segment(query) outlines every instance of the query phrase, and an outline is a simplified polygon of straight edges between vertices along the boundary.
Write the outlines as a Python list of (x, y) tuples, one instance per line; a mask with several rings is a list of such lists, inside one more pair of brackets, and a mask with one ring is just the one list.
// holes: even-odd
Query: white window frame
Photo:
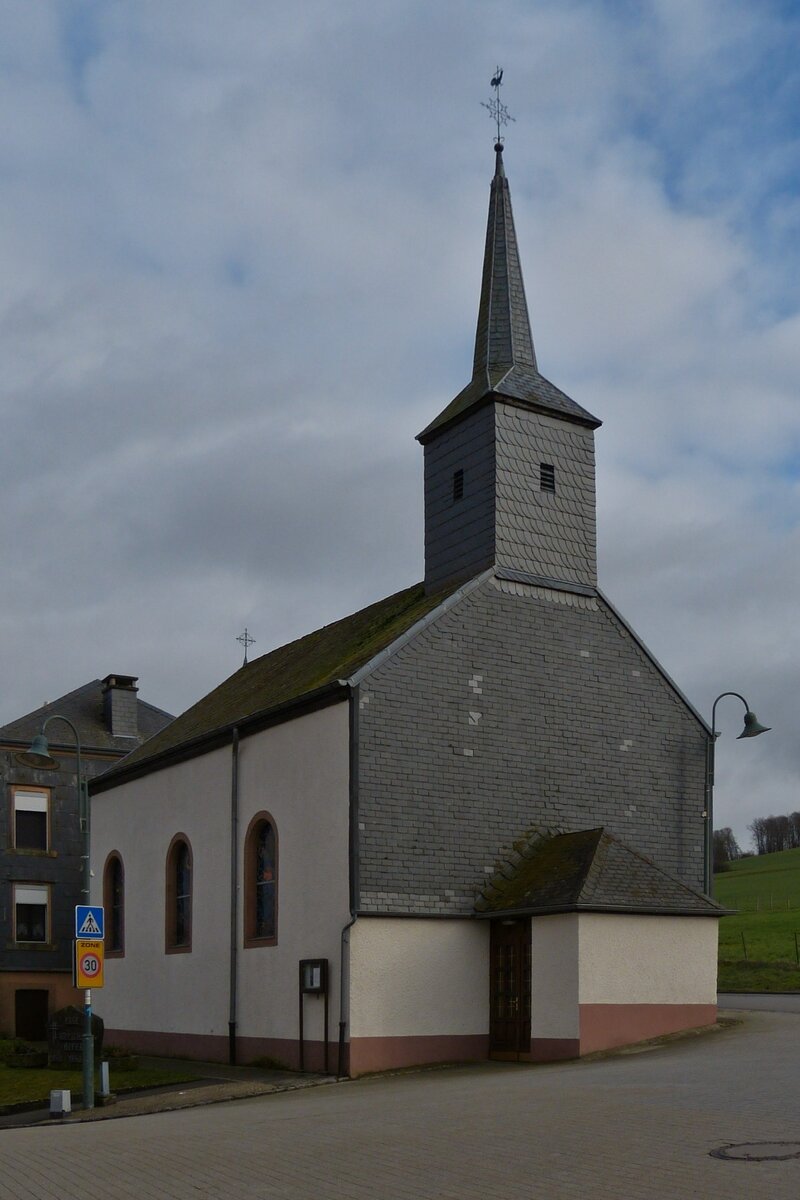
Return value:
[[(12, 882), (13, 937), (15, 945), (22, 946), (36, 946), (49, 945), (51, 941), (51, 885), (31, 882)], [(45, 909), (45, 940), (18, 940), (17, 935), (17, 904), (41, 904), (43, 901)]]
[[(12, 842), (15, 849), (21, 849), (30, 853), (48, 853), (51, 845), (51, 821), (50, 810), (51, 794), (50, 789), (23, 785), (12, 785)], [(17, 847), (17, 810), (42, 812), (46, 812), (46, 845), (42, 848)], [(28, 801), (21, 804), (19, 800)]]

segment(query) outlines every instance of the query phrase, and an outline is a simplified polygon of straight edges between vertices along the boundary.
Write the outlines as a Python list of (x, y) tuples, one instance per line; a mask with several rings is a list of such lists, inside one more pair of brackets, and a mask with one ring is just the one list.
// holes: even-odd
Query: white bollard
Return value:
[(102, 1096), (108, 1096), (110, 1093), (109, 1078), (109, 1064), (106, 1060), (100, 1063), (100, 1081), (99, 1094)]
[(50, 1090), (50, 1118), (62, 1118), (67, 1114), (71, 1113), (71, 1092), (68, 1090)]

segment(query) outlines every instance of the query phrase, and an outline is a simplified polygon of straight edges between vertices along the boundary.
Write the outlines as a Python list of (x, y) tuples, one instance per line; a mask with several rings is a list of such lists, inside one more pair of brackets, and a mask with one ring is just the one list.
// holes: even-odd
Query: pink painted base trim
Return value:
[[(226, 1036), (167, 1032), (112, 1029), (107, 1028), (104, 1036), (106, 1042), (141, 1054), (163, 1057), (176, 1057), (209, 1062), (227, 1063), (229, 1059), (229, 1042)], [(241, 1066), (263, 1058), (272, 1059), (276, 1065), (289, 1070), (300, 1070), (300, 1048), (298, 1040), (269, 1038), (237, 1037), (236, 1042), (236, 1061)], [(306, 1041), (304, 1047), (304, 1071), (319, 1072), (324, 1071), (324, 1044), (320, 1041)], [(338, 1043), (328, 1042), (328, 1072), (334, 1074), (338, 1067)], [(348, 1049), (346, 1045), (342, 1073), (348, 1073)]]
[(525, 1060), (535, 1062), (545, 1062), (560, 1061), (579, 1057), (581, 1052), (579, 1039), (532, 1038), (530, 1054), (524, 1056)]
[(664, 1035), (714, 1024), (717, 1018), (717, 1004), (619, 1004), (580, 1004), (580, 1055), (631, 1044)]
[(350, 1063), (352, 1077), (369, 1072), (437, 1063), (479, 1061), (488, 1058), (488, 1037), (483, 1035), (434, 1035), (430, 1036), (397, 1036), (352, 1038), (350, 1042)]

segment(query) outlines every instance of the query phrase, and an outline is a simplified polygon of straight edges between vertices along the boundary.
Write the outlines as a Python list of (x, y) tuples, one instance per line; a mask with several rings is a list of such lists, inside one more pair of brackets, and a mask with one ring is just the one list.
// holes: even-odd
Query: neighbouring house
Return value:
[[(500, 144), (492, 183), (472, 381), (419, 435), (425, 457), (425, 576), (422, 582), (247, 664), (93, 785), (93, 861), (124, 878), (125, 936), (97, 1005), (114, 1041), (145, 1051), (244, 1061), (267, 1055), (290, 1065), (359, 1072), (420, 1063), (499, 1057), (542, 1060), (567, 1057), (714, 1022), (718, 906), (703, 894), (703, 788), (709, 728), (596, 584), (594, 432), (601, 422), (540, 375), (533, 343)], [(111, 886), (105, 877), (95, 879), (96, 899)]]
[[(72, 987), (71, 953), (74, 934), (74, 906), (81, 901), (83, 840), (79, 816), (74, 735), (64, 722), (53, 720), (46, 729), (52, 756), (60, 763), (60, 770), (37, 770), (20, 764), (16, 755), (27, 750), (47, 719), (57, 713), (73, 723), (81, 742), (81, 762), (83, 779), (93, 779), (171, 721), (173, 717), (138, 698), (135, 677), (116, 674), (94, 680), (0, 728), (0, 766), (2, 770), (3, 839), (0, 846), (3, 869), (3, 917), (6, 933), (0, 952), (0, 1031), (36, 1040), (45, 1038), (48, 1016), (64, 1005), (79, 1002), (81, 994)], [(108, 899), (113, 907), (113, 892), (122, 893), (121, 867)]]

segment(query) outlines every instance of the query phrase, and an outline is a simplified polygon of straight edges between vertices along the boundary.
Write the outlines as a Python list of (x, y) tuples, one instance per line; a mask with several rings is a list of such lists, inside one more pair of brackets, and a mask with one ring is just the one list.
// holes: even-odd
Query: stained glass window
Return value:
[(257, 829), (254, 848), (255, 858), (255, 917), (253, 931), (255, 938), (275, 938), (276, 890), (276, 862), (274, 829), (269, 822), (263, 821)]
[(108, 912), (108, 950), (113, 951), (121, 951), (123, 947), (124, 907), (123, 872), (122, 862), (119, 857), (115, 856), (110, 859), (107, 869), (108, 873), (105, 895), (105, 901)]
[(189, 848), (185, 842), (180, 842), (176, 848), (174, 859), (175, 883), (175, 946), (185, 946), (189, 944), (191, 928), (191, 861)]

